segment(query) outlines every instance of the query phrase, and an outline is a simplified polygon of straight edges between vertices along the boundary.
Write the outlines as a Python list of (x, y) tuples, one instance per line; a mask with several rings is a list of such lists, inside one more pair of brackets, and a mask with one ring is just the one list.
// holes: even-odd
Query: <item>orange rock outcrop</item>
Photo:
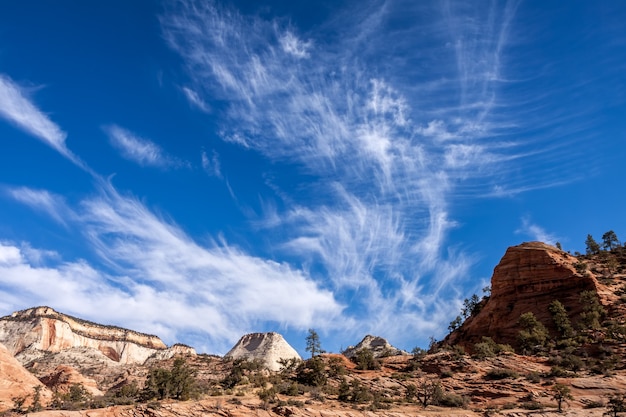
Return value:
[(552, 319), (547, 307), (554, 300), (560, 301), (566, 308), (570, 318), (574, 318), (581, 312), (580, 293), (587, 290), (598, 292), (599, 288), (598, 280), (591, 274), (578, 272), (576, 268), (577, 258), (555, 247), (539, 242), (529, 242), (508, 248), (500, 263), (495, 267), (491, 282), (491, 295), (478, 314), (468, 318), (460, 328), (449, 336), (447, 342), (451, 344), (461, 344), (471, 348), (474, 343), (481, 341), (483, 336), (489, 336), (499, 343), (517, 344), (517, 336), (519, 329), (517, 323), (521, 313), (532, 312), (549, 330), (554, 331)]

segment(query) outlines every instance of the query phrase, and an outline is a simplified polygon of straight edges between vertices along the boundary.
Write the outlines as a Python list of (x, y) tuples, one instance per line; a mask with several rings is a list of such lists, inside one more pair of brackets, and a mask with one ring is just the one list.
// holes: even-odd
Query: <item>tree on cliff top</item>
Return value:
[(324, 352), (321, 348), (321, 344), (319, 336), (314, 329), (309, 329), (309, 333), (306, 339), (306, 346), (305, 350), (311, 353), (311, 357), (313, 357)]
[(620, 246), (620, 244), (615, 232), (612, 230), (610, 230), (605, 233), (604, 233), (602, 237), (603, 243), (603, 247), (604, 249), (609, 251), (616, 248)]
[(600, 252), (600, 248), (599, 244), (595, 241), (591, 234), (588, 234), (585, 242), (586, 246), (586, 252), (588, 255), (597, 254)]

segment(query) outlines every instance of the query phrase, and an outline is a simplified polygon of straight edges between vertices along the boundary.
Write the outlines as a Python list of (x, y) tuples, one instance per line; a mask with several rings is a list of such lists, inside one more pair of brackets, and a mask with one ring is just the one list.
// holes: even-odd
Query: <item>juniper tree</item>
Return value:
[(599, 244), (595, 241), (591, 234), (588, 234), (585, 242), (586, 246), (586, 253), (590, 255), (593, 254), (597, 254), (600, 252), (600, 248)]
[(310, 328), (308, 331), (309, 334), (306, 338), (306, 346), (305, 350), (311, 353), (312, 358), (319, 354), (324, 352), (321, 348), (321, 344), (319, 336), (314, 329)]
[(603, 243), (603, 247), (604, 249), (609, 251), (620, 246), (619, 241), (614, 231), (610, 230), (605, 233), (604, 233), (602, 237)]

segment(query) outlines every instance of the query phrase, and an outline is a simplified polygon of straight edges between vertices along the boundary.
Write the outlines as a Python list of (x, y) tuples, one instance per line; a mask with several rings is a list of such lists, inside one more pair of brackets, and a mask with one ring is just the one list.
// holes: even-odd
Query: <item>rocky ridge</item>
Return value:
[(390, 356), (404, 355), (408, 355), (409, 353), (393, 346), (385, 339), (378, 336), (367, 335), (355, 346), (349, 346), (343, 353), (344, 356), (351, 358), (355, 356), (360, 350), (365, 349), (370, 351), (375, 358)]
[(13, 355), (21, 355), (31, 360), (41, 356), (46, 352), (60, 352), (71, 348), (84, 347), (96, 349), (113, 361), (125, 364), (142, 363), (153, 354), (166, 350), (167, 346), (156, 336), (141, 333), (113, 326), (106, 326), (100, 325), (59, 313), (49, 307), (37, 307), (16, 312), (11, 315), (0, 318), (0, 343), (4, 344)]

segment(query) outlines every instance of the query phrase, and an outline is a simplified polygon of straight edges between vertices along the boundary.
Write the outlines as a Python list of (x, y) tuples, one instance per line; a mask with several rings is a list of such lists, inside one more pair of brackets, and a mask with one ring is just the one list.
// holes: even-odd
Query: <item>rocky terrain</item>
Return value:
[[(225, 357), (201, 354), (182, 344), (168, 348), (148, 336), (117, 328), (108, 334), (107, 327), (69, 318), (48, 308), (31, 309), (0, 319), (0, 338), (10, 349), (0, 349), (0, 412), (53, 416), (243, 416), (389, 417), (414, 416), (549, 416), (601, 416), (611, 409), (619, 416), (626, 412), (626, 250), (622, 247), (576, 256), (537, 241), (510, 247), (494, 270), (490, 293), (466, 299), (464, 311), (445, 340), (431, 345), (428, 352), (417, 348), (411, 355), (396, 349), (381, 337), (366, 336), (362, 342), (340, 354), (323, 354), (303, 361), (278, 333), (256, 333), (244, 336)], [(37, 407), (32, 407), (35, 390), (41, 393)], [(142, 349), (153, 349), (148, 356)]]

